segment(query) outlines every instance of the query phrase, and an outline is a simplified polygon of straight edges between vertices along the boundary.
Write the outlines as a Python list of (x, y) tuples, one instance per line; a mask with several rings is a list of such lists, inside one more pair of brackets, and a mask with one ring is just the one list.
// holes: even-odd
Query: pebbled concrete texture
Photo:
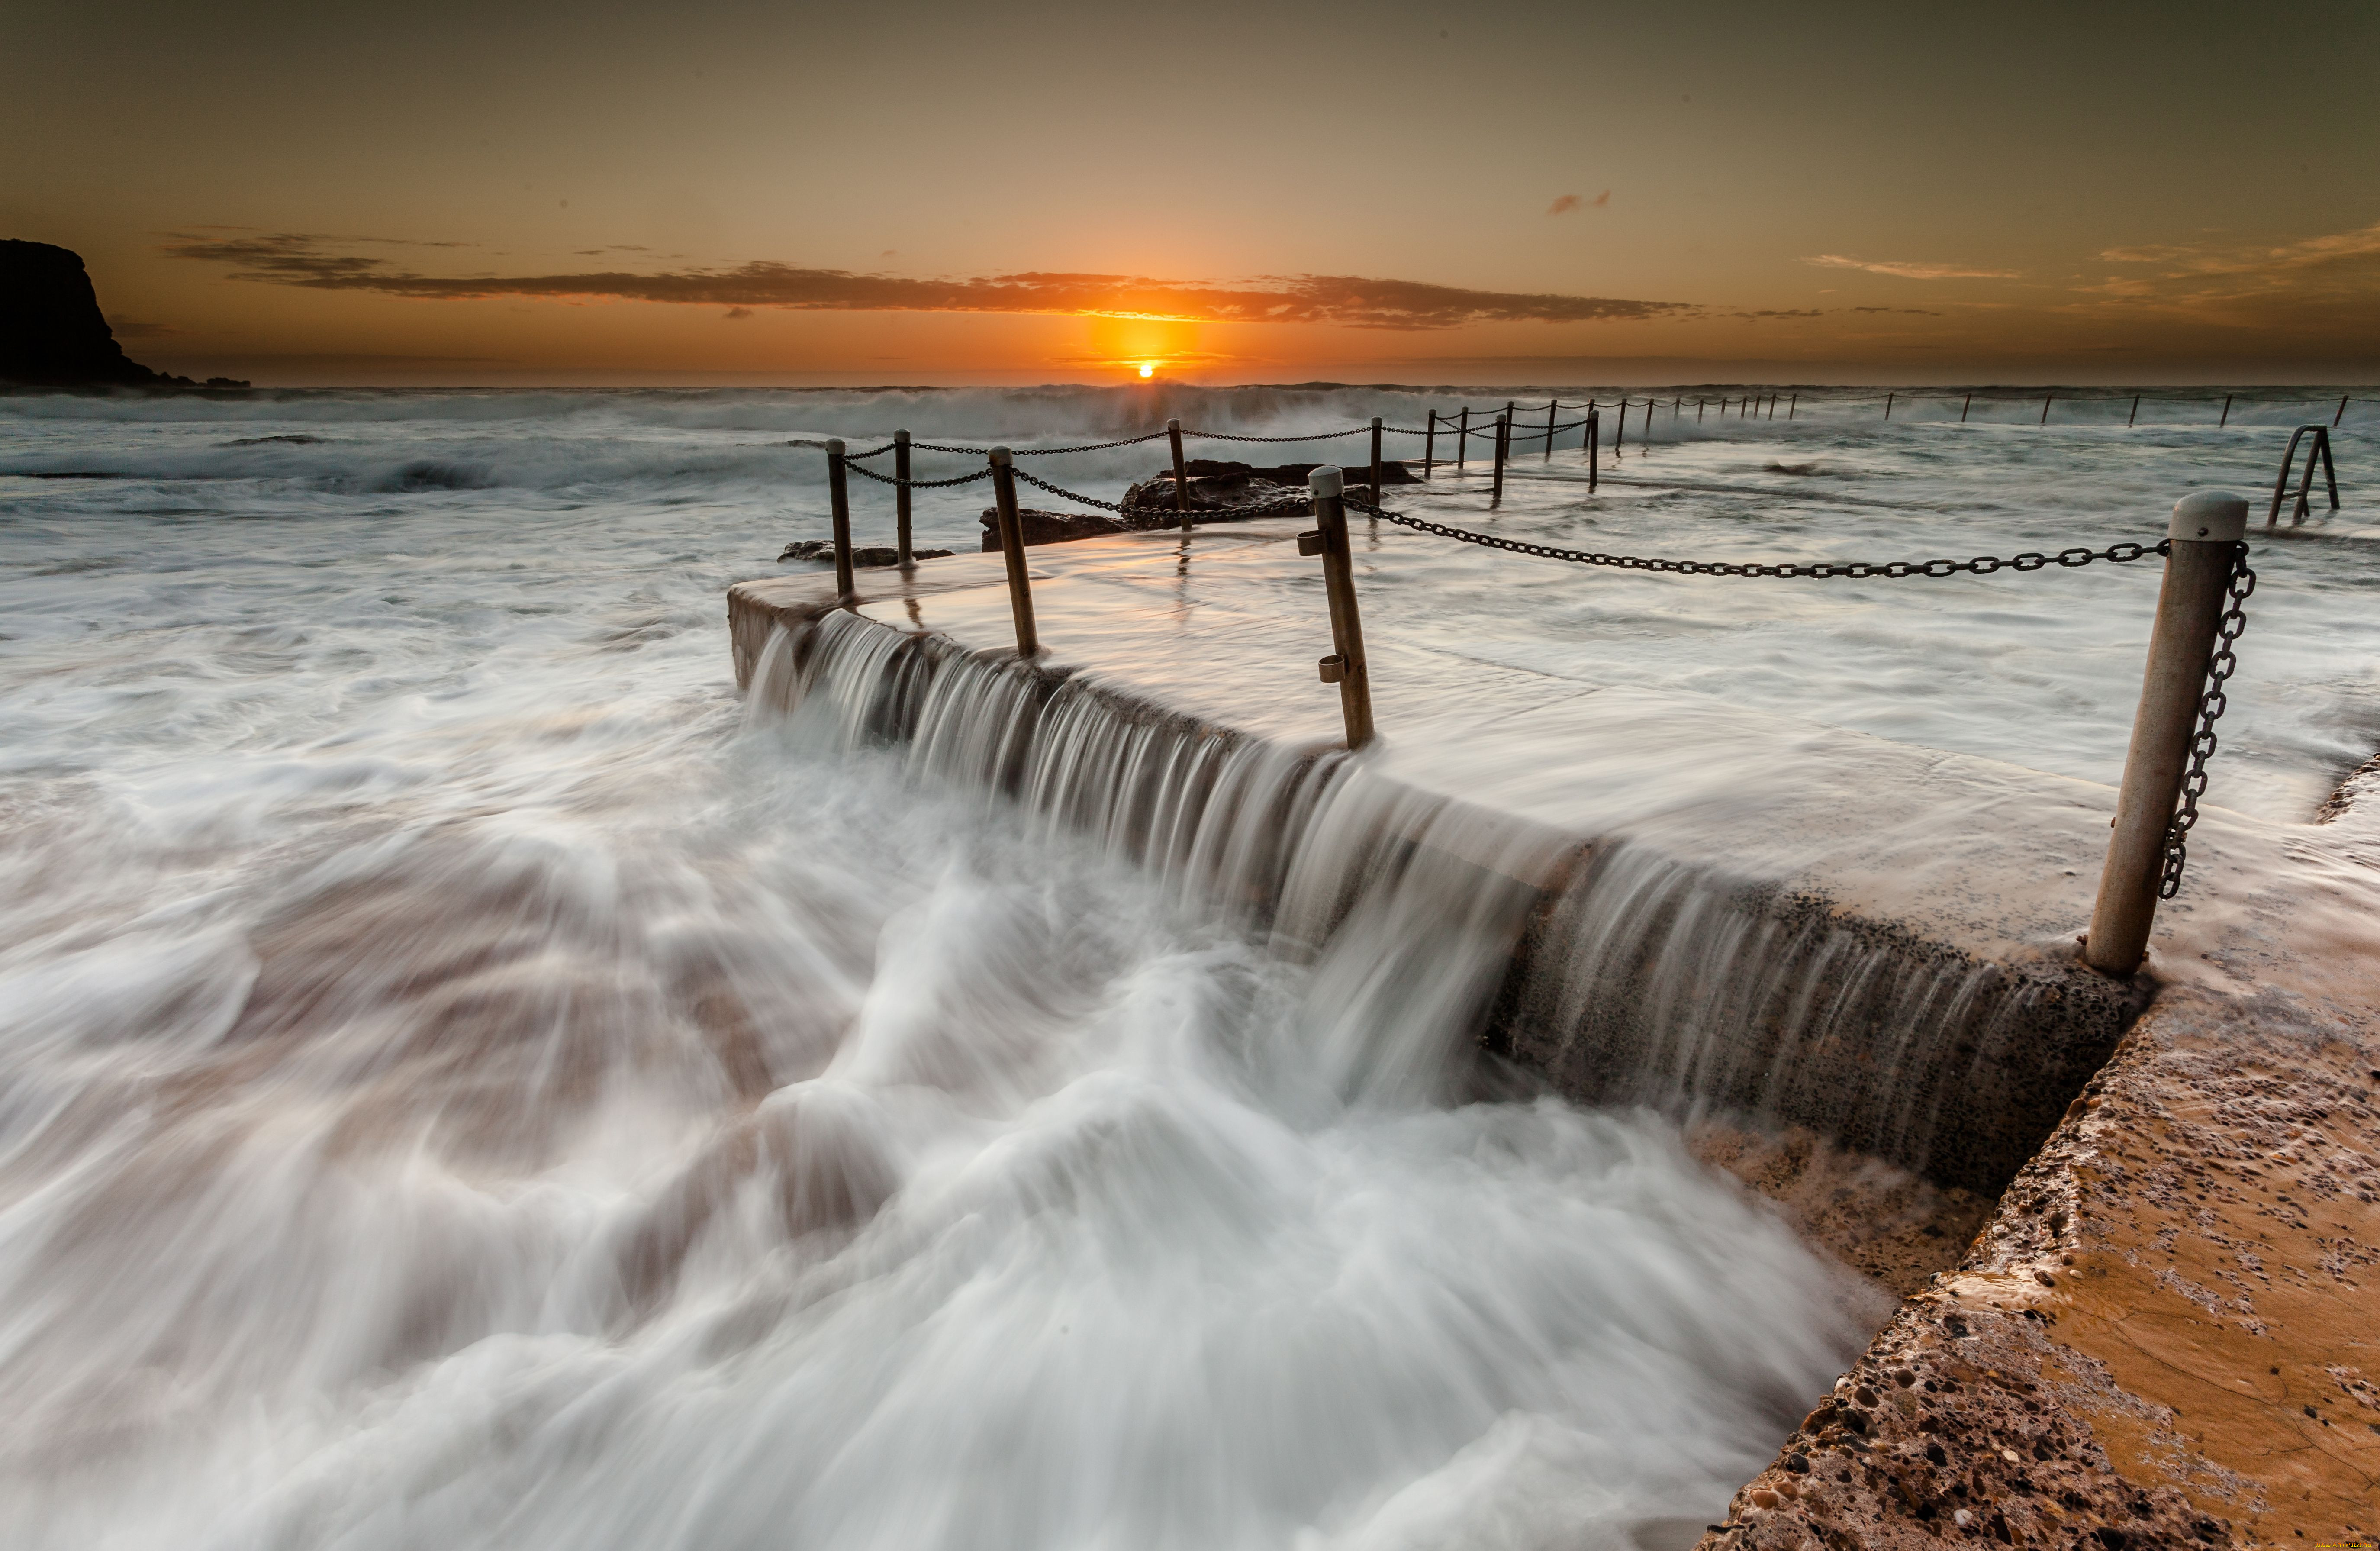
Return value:
[[(1917, 1545), (1949, 1539), (2064, 1547), (2380, 1544), (2380, 776), (2361, 772), (2313, 824), (2277, 825), (2205, 809), (2183, 895), (2163, 910), (2144, 975), (2119, 986), (2073, 961), (2114, 800), (2109, 788), (1723, 707), (1566, 681), (1375, 641), (1372, 665), (1384, 741), (1368, 768), (1425, 796), (1571, 839), (1535, 850), (1529, 867), (1543, 933), (1585, 871), (1655, 852), (1714, 909), (1809, 939), (1807, 982), (1856, 949), (1929, 976), (1961, 964), (1997, 974), (2015, 1019), (1959, 1025), (1925, 1050), (1862, 1049), (1855, 1018), (1813, 1054), (1755, 1008), (1730, 1039), (1769, 1067), (1819, 1073), (1804, 1089), (1935, 1083), (1924, 1137), (1854, 1103), (1751, 1117), (1706, 1113), (1688, 1132), (1699, 1154), (1765, 1193), (1809, 1238), (1907, 1299), (1858, 1366), (1702, 1538), (1709, 1548)], [(1125, 535), (1031, 552), (1049, 663), (1146, 714), (1149, 706), (1236, 735), (1318, 749), (1335, 741), (1333, 704), (1310, 666), (1328, 642), (1320, 619), (1235, 611), (1236, 578), (1285, 567), (1295, 523), (1254, 523), (1212, 535)], [(1501, 1008), (1508, 1050), (1560, 1090), (1591, 1103), (1616, 1096), (1629, 1063), (1663, 1049), (1631, 1009), (1565, 1020), (1555, 951), (1528, 946)], [(990, 555), (862, 579), (861, 617), (996, 656), (1005, 645), (1006, 604)], [(796, 628), (836, 605), (816, 577), (740, 584), (729, 605), (740, 680), (775, 625)], [(2079, 1039), (2041, 1014), (2067, 1003), (2088, 1010)], [(1612, 983), (1643, 985), (1644, 960), (1620, 958)], [(1941, 1129), (1990, 1144), (1935, 1148)], [(1153, 581), (1152, 544), (1179, 559)]]
[[(2184, 931), (2161, 934), (2152, 969), (2165, 976), (2155, 1001), (2012, 1184), (1957, 1269), (1931, 1279), (1879, 1337), (1853, 1376), (1852, 1398), (1808, 1422), (1776, 1464), (1745, 1488), (1704, 1546), (1912, 1545), (1946, 1537), (2058, 1546), (2380, 1545), (2380, 1015), (2368, 839), (2347, 812), (2288, 838), (2294, 864), (2250, 885), (2240, 910), (2204, 913)], [(1854, 1397), (1897, 1368), (1958, 1376), (1961, 1386), (1875, 1408)], [(1796, 1454), (1828, 1484), (1811, 1491)]]

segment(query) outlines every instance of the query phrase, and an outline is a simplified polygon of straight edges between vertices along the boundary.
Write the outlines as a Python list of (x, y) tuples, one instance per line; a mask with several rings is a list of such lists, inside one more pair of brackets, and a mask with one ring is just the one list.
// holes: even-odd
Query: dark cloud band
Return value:
[(759, 262), (725, 268), (642, 274), (605, 271), (535, 275), (436, 276), (416, 273), (315, 236), (284, 235), (179, 235), (164, 249), (171, 256), (231, 265), (235, 278), (321, 289), (366, 291), (413, 298), (465, 299), (502, 297), (589, 298), (804, 310), (1101, 314), (1218, 322), (1326, 324), (1384, 329), (1437, 329), (1478, 323), (1634, 321), (1690, 315), (1698, 310), (1688, 303), (1467, 289), (1412, 281), (1326, 275), (1268, 277), (1229, 286), (1107, 275), (1030, 273), (947, 280), (928, 280)]

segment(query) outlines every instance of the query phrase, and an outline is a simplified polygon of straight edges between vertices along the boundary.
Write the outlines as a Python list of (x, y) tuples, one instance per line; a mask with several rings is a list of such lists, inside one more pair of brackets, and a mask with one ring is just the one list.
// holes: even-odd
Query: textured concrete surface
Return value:
[[(1720, 878), (1729, 906), (1787, 923), (1984, 965), (2084, 1001), (2154, 997), (2079, 1098), (2063, 1076), (2040, 1085), (2070, 1105), (2008, 1127), (2030, 1157), (1993, 1207), (1984, 1168), (1958, 1180), (1912, 1179), (1837, 1142), (1821, 1115), (1812, 1135), (1706, 1121), (1697, 1150), (1768, 1195), (1810, 1236), (1910, 1297), (1856, 1370), (1706, 1536), (1705, 1546), (1892, 1545), (1949, 1538), (2064, 1546), (2371, 1543), (2380, 1514), (2380, 806), (2366, 771), (2315, 825), (2273, 825), (2209, 808), (2193, 837), (2190, 883), (2162, 913), (2144, 975), (2130, 988), (2085, 980), (2073, 957), (2114, 799), (2108, 788), (1718, 706), (1531, 678), (1520, 669), (1373, 642), (1381, 748), (1366, 757), (1383, 779), (1576, 840), (1544, 852), (1533, 883), (1552, 901), (1583, 864), (1624, 844)], [(1318, 598), (1308, 620), (1235, 611), (1233, 573), (1295, 565), (1286, 522), (1192, 535), (1132, 535), (1033, 552), (1048, 662), (1211, 727), (1319, 748), (1335, 739), (1334, 702), (1310, 665), (1329, 646)], [(865, 577), (856, 610), (893, 629), (933, 632), (996, 656), (1009, 625), (991, 556)], [(815, 576), (739, 585), (729, 611), (741, 678), (771, 629), (834, 605)], [(1610, 1033), (1539, 1025), (1545, 1049), (1515, 1051), (1585, 1098)], [(2021, 1072), (2024, 1048), (1995, 1052), (1999, 1070)], [(1954, 1038), (1927, 1057), (1967, 1059)]]
[(2050, 1545), (2138, 1546), (2210, 1542), (2288, 1545), (2380, 1545), (2380, 918), (2373, 869), (2380, 824), (2368, 771), (2348, 784), (2322, 824), (2283, 833), (2265, 866), (2207, 882), (2230, 908), (2204, 910), (2157, 942), (2158, 995), (2046, 1144), (2012, 1183), (1959, 1268), (1928, 1283), (1871, 1348), (1859, 1383), (1898, 1367), (1961, 1374), (1962, 1388), (1921, 1393), (1914, 1413), (1902, 1402), (1815, 1414), (1774, 1467), (1748, 1486), (1706, 1546), (1900, 1545), (1949, 1535)]

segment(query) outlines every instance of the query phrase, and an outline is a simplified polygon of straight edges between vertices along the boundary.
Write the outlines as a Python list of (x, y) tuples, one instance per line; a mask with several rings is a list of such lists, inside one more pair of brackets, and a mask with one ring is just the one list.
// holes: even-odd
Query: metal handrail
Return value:
[(2310, 432), (2314, 436), (2305, 457), (2305, 465), (2293, 512), (2292, 527), (2302, 525), (2310, 510), (2312, 485), (2317, 459), (2325, 473), (2330, 509), (2337, 512), (2340, 506), (2335, 466), (2332, 457), (2328, 428), (2319, 423), (2302, 425), (2293, 433), (2277, 477), (2266, 523), (2268, 529), (2276, 525), (2290, 475), (2295, 467), (2301, 442)]

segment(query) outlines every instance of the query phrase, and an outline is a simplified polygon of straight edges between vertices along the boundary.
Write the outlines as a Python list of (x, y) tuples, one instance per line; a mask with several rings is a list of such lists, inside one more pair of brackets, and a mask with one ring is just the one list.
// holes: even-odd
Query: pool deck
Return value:
[[(1368, 641), (1379, 743), (1360, 756), (1366, 774), (1475, 822), (1431, 828), (1431, 844), (1474, 845), (1472, 860), (1553, 897), (1583, 859), (1620, 844), (1736, 882), (1742, 908), (1808, 930), (1813, 922), (1917, 960), (1993, 966), (2040, 1020), (2032, 1045), (1961, 1054), (1960, 1070), (1894, 1074), (1932, 1086), (1944, 1136), (1906, 1164), (1949, 1186), (2006, 1188), (1961, 1260), (1943, 1253), (1840, 1388), (1705, 1538), (1707, 1546), (1895, 1545), (1986, 1536), (2014, 1545), (2338, 1544), (2380, 1532), (2380, 793), (2350, 788), (2327, 823), (2287, 826), (2208, 808), (2192, 837), (2189, 882), (2160, 916), (2146, 974), (2133, 986), (2103, 980), (2075, 961), (2114, 802), (2112, 788), (1691, 698), (1592, 685), (1375, 636)], [(1029, 550), (1046, 673), (1233, 737), (1319, 750), (1338, 743), (1337, 695), (1314, 668), (1330, 645), (1318, 562), (1295, 556), (1290, 520), (1113, 537)], [(1014, 655), (999, 556), (980, 554), (860, 573), (850, 611), (892, 631), (936, 637), (990, 661)], [(729, 605), (740, 683), (774, 627), (801, 632), (836, 606), (830, 577), (812, 571), (737, 584)], [(1591, 1103), (1609, 1074), (1573, 1031), (1536, 1029), (1521, 1007), (1506, 1049), (1559, 1090)], [(1855, 1086), (1873, 1051), (1797, 1051)], [(1779, 1117), (1863, 1152), (1870, 1131), (1831, 1136), (1825, 1105)], [(1234, 603), (1284, 592), (1312, 601), (1296, 617)], [(1807, 1227), (1824, 1215), (1751, 1169)]]

